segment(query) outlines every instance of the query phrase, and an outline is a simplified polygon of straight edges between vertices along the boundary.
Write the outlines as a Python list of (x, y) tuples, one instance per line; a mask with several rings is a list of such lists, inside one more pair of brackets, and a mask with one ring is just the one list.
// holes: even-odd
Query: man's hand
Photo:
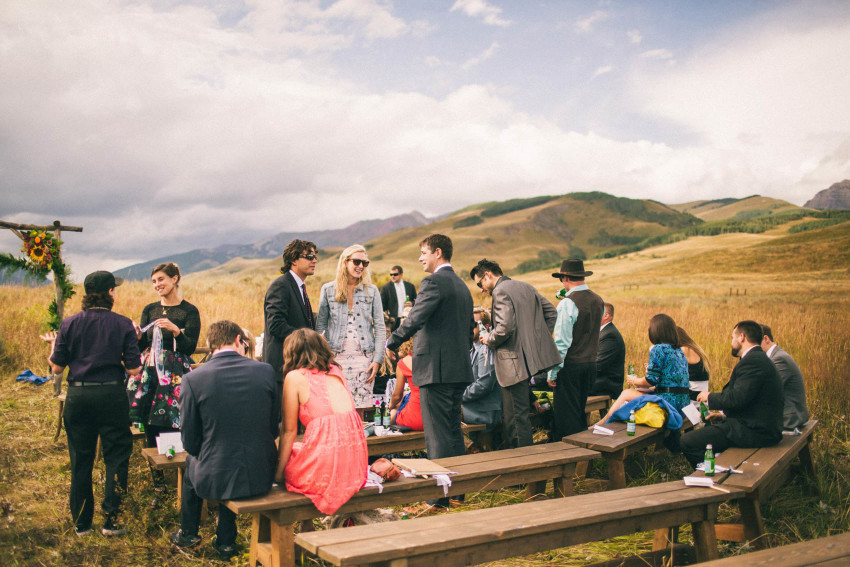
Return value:
[(389, 349), (386, 349), (386, 355), (389, 359), (392, 362), (396, 362), (398, 358), (396, 352)]
[(556, 385), (556, 381), (554, 381), (547, 379), (547, 382), (550, 387), (554, 389)]
[(706, 391), (702, 391), (704, 392), (700, 392), (697, 396), (697, 401), (707, 403), (710, 392)]
[(716, 421), (719, 422), (725, 420), (725, 414), (720, 411), (708, 411), (707, 422), (712, 422)]
[(52, 345), (55, 341), (57, 337), (57, 334), (54, 330), (49, 332), (38, 335), (40, 339)]

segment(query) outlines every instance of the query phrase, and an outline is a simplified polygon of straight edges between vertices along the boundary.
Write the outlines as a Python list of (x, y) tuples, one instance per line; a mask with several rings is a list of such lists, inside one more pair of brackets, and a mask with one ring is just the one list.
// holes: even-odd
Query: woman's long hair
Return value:
[(679, 341), (674, 320), (669, 316), (665, 314), (657, 314), (651, 318), (649, 325), (648, 336), (653, 345), (662, 344), (669, 344), (675, 348), (679, 348)]
[(697, 353), (703, 363), (706, 372), (710, 377), (711, 373), (711, 367), (707, 356), (705, 352), (687, 333), (682, 327), (676, 325), (676, 329), (680, 345), (680, 347), (687, 347)]
[(335, 364), (334, 355), (326, 339), (321, 335), (311, 329), (301, 328), (292, 332), (286, 339), (283, 346), (283, 354), (284, 358), (283, 371), (284, 376), (292, 370), (305, 369), (315, 369), (326, 373), (330, 371), (331, 366)]
[[(366, 254), (366, 249), (361, 245), (355, 244), (346, 248), (341, 254), (339, 258), (335, 283), (336, 287), (334, 298), (336, 302), (347, 302), (348, 276), (347, 268), (346, 264), (353, 254), (359, 252)], [(371, 275), (368, 267), (364, 267), (363, 271), (360, 277), (357, 281), (355, 287), (361, 285), (367, 286), (371, 284)]]

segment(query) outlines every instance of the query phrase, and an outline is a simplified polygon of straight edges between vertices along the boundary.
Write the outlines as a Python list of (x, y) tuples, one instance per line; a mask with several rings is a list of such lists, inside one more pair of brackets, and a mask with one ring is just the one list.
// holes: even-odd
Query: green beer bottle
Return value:
[(382, 417), (380, 401), (376, 400), (375, 406), (374, 423), (375, 426), (382, 426)]
[(709, 411), (705, 403), (704, 402), (700, 402), (699, 409), (700, 414), (703, 422), (708, 423), (709, 421)]
[(385, 428), (389, 428), (390, 424), (391, 416), (389, 408), (385, 405), (383, 414), (382, 423)]
[(626, 432), (628, 436), (634, 436), (636, 432), (636, 425), (635, 414), (634, 409), (630, 411), (629, 419), (627, 423), (627, 427)]
[(715, 459), (712, 445), (708, 444), (706, 447), (705, 458), (704, 462), (705, 464), (704, 469), (705, 476), (712, 477), (715, 475)]
[(169, 445), (166, 451), (166, 457), (168, 460), (172, 460), (174, 458), (175, 454), (175, 450), (173, 445)]

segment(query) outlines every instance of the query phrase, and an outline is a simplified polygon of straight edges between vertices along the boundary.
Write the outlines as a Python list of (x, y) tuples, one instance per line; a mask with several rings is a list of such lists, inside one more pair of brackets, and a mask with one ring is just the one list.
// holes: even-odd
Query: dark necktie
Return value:
[(311, 329), (314, 329), (315, 327), (313, 319), (313, 313), (311, 305), (306, 289), (306, 284), (302, 283), (302, 288), (304, 304), (305, 304), (308, 315), (308, 322)]

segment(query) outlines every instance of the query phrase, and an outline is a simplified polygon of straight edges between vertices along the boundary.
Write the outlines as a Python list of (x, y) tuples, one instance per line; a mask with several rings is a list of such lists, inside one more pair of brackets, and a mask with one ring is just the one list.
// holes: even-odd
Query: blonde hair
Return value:
[[(339, 258), (335, 283), (336, 287), (334, 298), (336, 302), (347, 302), (348, 298), (347, 292), (348, 288), (348, 275), (346, 263), (356, 252), (361, 252), (368, 257), (365, 247), (357, 243), (346, 248), (341, 254)], [(363, 272), (356, 282), (355, 287), (362, 285), (365, 287), (371, 284), (371, 275), (368, 267), (364, 267)]]
[(683, 328), (677, 325), (676, 330), (680, 345), (691, 349), (699, 356), (703, 363), (706, 372), (710, 377), (711, 371), (711, 367), (707, 356), (705, 352), (688, 334)]
[(405, 357), (411, 353), (413, 348), (413, 337), (400, 346), (398, 350), (398, 358), (400, 359)]

